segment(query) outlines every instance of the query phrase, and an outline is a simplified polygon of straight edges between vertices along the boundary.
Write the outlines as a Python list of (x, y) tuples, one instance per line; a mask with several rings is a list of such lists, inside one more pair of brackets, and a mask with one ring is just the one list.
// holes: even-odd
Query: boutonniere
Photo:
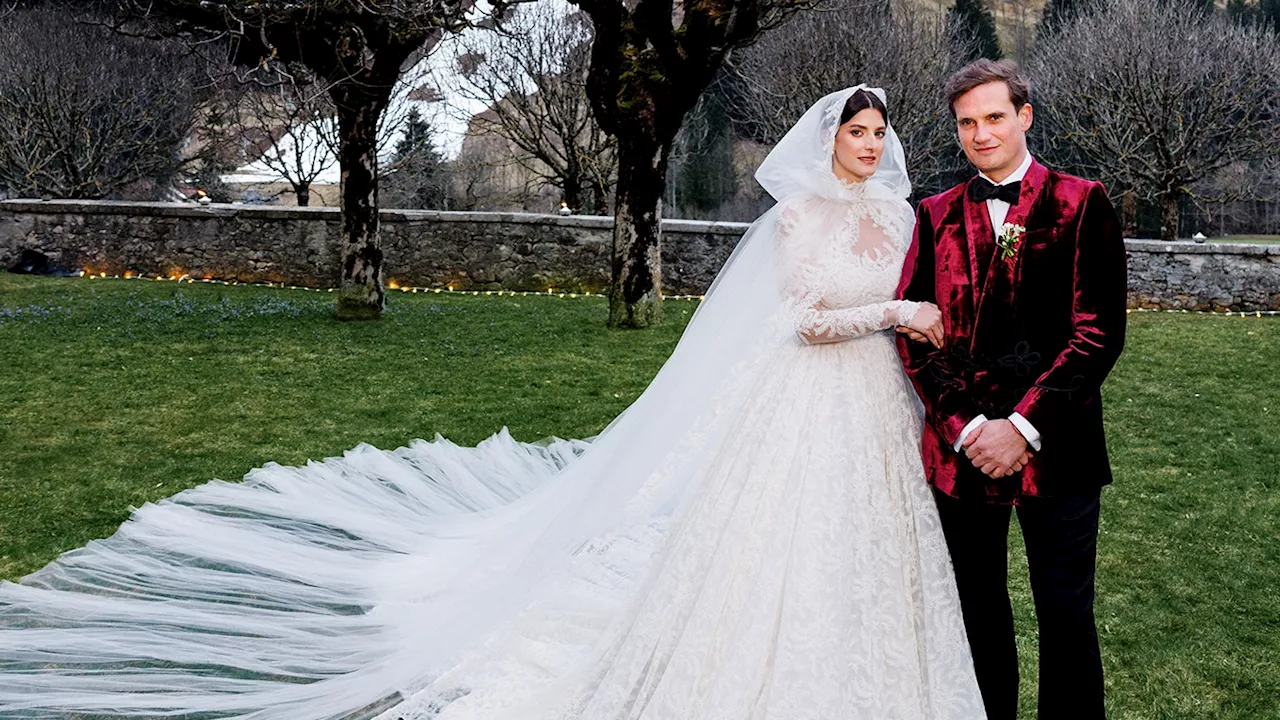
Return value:
[(1027, 229), (1023, 226), (1005, 222), (1001, 227), (1000, 233), (997, 239), (997, 245), (1001, 252), (1001, 260), (1007, 260), (1016, 256), (1022, 235)]

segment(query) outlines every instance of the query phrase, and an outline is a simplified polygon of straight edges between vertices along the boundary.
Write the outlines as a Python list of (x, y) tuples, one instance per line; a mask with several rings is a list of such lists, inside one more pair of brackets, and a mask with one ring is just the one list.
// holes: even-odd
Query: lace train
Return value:
[(244, 483), (212, 482), (140, 509), (113, 536), (66, 554), (20, 584), (0, 583), (0, 715), (6, 719), (83, 717), (332, 718), (336, 709), (399, 700), (399, 690), (416, 682), (430, 669), (412, 661), (423, 637), (443, 638), (449, 631), (414, 613), (423, 590), (413, 583), (438, 546), (449, 544), (455, 535), (482, 534), (507, 522), (514, 498), (535, 499), (538, 488), (585, 449), (586, 442), (557, 440), (544, 445), (517, 443), (505, 430), (472, 449), (439, 438), (390, 452), (363, 445), (338, 458), (294, 468), (271, 464), (250, 473)]

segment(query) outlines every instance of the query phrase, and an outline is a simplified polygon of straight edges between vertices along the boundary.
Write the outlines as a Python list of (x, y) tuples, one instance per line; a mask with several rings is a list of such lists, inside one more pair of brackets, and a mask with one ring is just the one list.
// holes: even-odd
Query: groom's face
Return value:
[(1026, 152), (1026, 133), (1031, 126), (1033, 117), (1030, 103), (1018, 108), (1013, 105), (1007, 85), (1001, 80), (977, 86), (957, 98), (953, 105), (959, 140), (968, 159), (977, 169), (996, 182), (1000, 182), (1018, 168)]

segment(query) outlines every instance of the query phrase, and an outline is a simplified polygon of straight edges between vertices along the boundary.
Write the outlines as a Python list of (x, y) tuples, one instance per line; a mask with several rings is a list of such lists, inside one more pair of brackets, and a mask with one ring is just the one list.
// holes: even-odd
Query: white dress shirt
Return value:
[[(1032, 424), (1017, 412), (1010, 414), (1008, 419), (1023, 436), (1031, 448), (1038, 452), (1041, 447), (1041, 435)], [(1001, 226), (1004, 224), (1011, 204), (999, 199), (993, 198), (985, 201), (995, 237), (999, 238)], [(979, 172), (979, 177), (1000, 186), (1020, 181), (1024, 178), (1032, 163), (1032, 157), (1028, 151), (1019, 167), (1005, 179), (996, 183), (984, 174)], [(953, 448), (958, 452), (969, 435), (978, 427), (987, 421), (986, 415), (980, 414), (968, 423), (962, 430)]]

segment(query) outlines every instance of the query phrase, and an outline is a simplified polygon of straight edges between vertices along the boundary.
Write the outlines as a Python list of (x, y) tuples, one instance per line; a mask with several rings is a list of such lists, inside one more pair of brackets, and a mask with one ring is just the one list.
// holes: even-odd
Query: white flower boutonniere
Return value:
[(1027, 229), (1023, 226), (1005, 222), (1001, 227), (1000, 234), (997, 240), (997, 245), (1001, 252), (1001, 260), (1007, 260), (1016, 256), (1022, 235)]

